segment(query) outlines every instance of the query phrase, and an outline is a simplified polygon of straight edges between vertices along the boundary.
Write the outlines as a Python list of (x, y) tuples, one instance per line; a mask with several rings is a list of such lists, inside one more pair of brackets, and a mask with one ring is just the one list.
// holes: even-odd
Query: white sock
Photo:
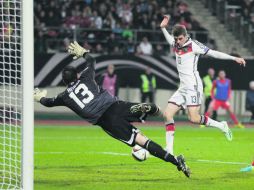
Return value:
[(174, 120), (172, 120), (170, 121), (165, 124), (166, 126), (166, 151), (173, 155), (174, 138), (175, 129)]
[(224, 131), (224, 124), (215, 120), (212, 119), (206, 116), (205, 116), (207, 120), (205, 124), (206, 126), (210, 127), (214, 127), (219, 129), (223, 131)]

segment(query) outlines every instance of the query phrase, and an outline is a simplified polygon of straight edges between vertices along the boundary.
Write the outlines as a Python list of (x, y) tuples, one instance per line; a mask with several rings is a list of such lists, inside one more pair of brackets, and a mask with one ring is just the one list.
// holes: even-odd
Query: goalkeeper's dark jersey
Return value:
[(40, 103), (47, 107), (60, 106), (65, 106), (71, 109), (81, 117), (93, 124), (96, 124), (98, 120), (103, 114), (113, 103), (117, 101), (117, 98), (110, 95), (107, 91), (103, 90), (99, 87), (95, 81), (95, 70), (94, 66), (96, 60), (87, 53), (84, 56), (86, 61), (86, 65), (85, 69), (81, 73), (80, 78), (76, 81), (69, 84), (67, 89), (63, 92), (58, 95), (54, 98), (41, 98)]

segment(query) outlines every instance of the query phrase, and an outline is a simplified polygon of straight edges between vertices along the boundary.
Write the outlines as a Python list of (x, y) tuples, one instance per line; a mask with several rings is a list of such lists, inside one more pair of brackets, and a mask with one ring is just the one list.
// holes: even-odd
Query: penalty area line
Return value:
[[(61, 155), (68, 154), (101, 154), (105, 155), (122, 156), (130, 156), (132, 155), (127, 153), (111, 152), (35, 152), (35, 154), (57, 154)], [(247, 165), (250, 163), (240, 162), (234, 162), (226, 161), (214, 160), (210, 160), (198, 159), (196, 160), (187, 160), (187, 162), (202, 163), (219, 164), (236, 165)], [(154, 157), (150, 155), (149, 155), (149, 157)]]

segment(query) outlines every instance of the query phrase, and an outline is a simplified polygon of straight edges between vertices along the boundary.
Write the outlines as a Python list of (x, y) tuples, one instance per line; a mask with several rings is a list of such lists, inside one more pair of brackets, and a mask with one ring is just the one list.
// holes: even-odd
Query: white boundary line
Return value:
[[(62, 155), (67, 154), (102, 154), (106, 155), (123, 156), (131, 156), (131, 152), (130, 154), (126, 153), (110, 152), (35, 152), (35, 154), (64, 154)], [(226, 161), (212, 160), (208, 160), (199, 159), (195, 160), (190, 160), (187, 162), (195, 162), (195, 163), (199, 162), (204, 163), (219, 164), (236, 165), (247, 165), (250, 163), (240, 162), (234, 162)]]
[[(86, 136), (79, 136), (75, 137), (71, 136), (61, 137), (53, 137), (55, 136), (43, 137), (35, 136), (35, 139), (38, 140), (61, 140), (68, 141), (66, 140), (70, 141), (81, 140), (93, 139), (98, 140), (102, 139), (100, 140), (110, 139), (110, 137), (108, 136), (101, 137), (97, 137), (91, 136), (92, 137)], [(195, 137), (196, 140), (211, 139), (215, 139), (212, 137)], [(165, 137), (157, 136), (152, 136), (151, 139), (165, 139)], [(223, 136), (222, 138), (224, 138)]]
[(237, 162), (229, 162), (214, 160), (203, 160), (199, 159), (195, 161), (197, 162), (212, 163), (226, 164), (233, 165), (244, 165), (249, 164), (251, 163)]
[(35, 152), (35, 154), (64, 154), (62, 155), (67, 154), (101, 154), (108, 155), (123, 156), (130, 156), (131, 154), (124, 153), (110, 152)]

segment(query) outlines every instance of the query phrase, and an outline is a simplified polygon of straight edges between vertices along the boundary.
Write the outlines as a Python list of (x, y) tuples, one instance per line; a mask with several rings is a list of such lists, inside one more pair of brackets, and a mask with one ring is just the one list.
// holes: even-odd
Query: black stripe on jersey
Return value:
[(199, 56), (200, 55), (195, 55), (194, 59), (193, 68), (193, 73), (196, 81), (196, 85), (194, 87), (195, 91), (196, 89), (197, 97), (197, 102), (199, 102), (200, 95), (198, 91), (198, 86), (199, 88), (198, 84), (197, 75), (196, 77), (195, 70), (196, 65), (197, 67), (198, 60), (196, 62), (196, 58), (197, 60)]
[(206, 55), (207, 53), (210, 49), (206, 46), (200, 42), (196, 40), (191, 40), (196, 44), (200, 47), (200, 48), (205, 50), (207, 48), (206, 52), (203, 54), (201, 55)]
[(206, 55), (210, 49), (208, 47), (208, 49), (205, 53), (205, 54), (202, 55)]

